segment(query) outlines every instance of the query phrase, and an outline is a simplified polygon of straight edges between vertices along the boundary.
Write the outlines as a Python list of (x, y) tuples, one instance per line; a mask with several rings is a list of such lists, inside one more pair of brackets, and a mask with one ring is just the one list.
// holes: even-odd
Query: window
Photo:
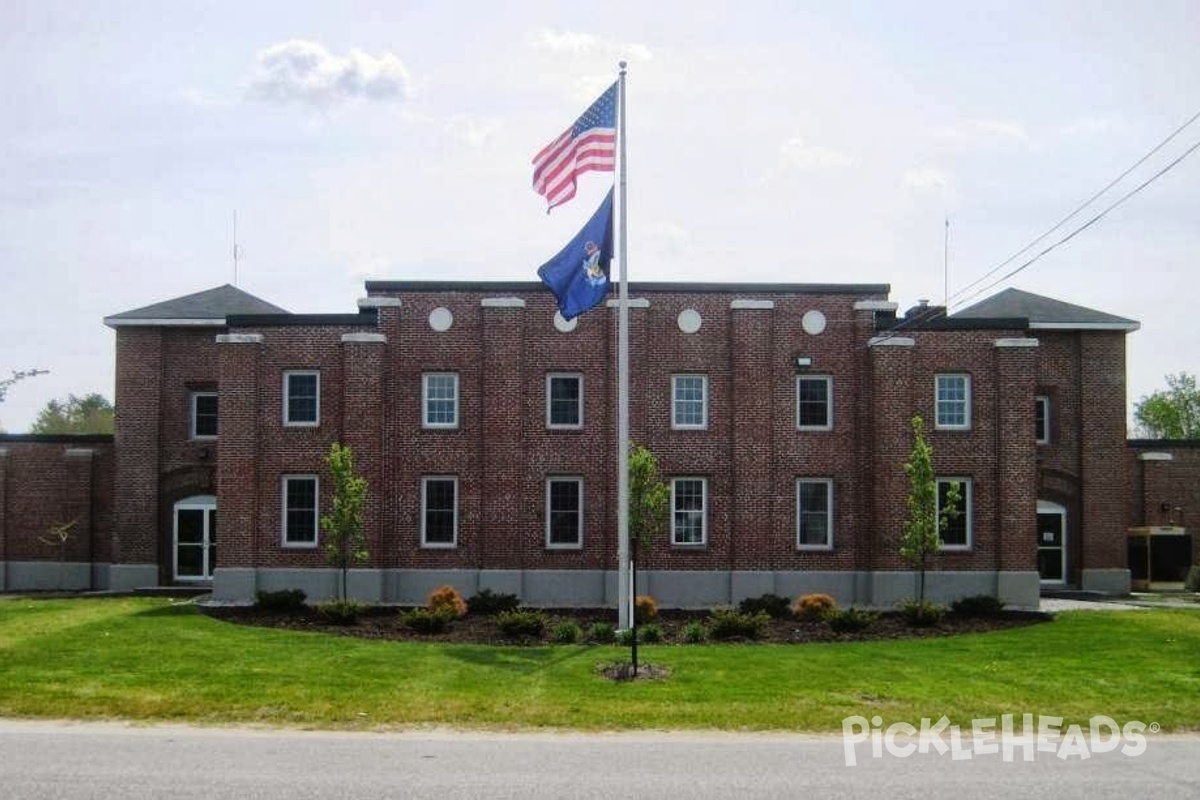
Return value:
[(426, 476), (422, 482), (422, 547), (450, 548), (455, 547), (457, 543), (457, 478), (453, 476)]
[(547, 375), (546, 384), (547, 410), (547, 428), (557, 428), (576, 429), (582, 427), (583, 411), (583, 377), (577, 374), (560, 374), (552, 373)]
[(319, 371), (289, 371), (284, 373), (284, 424), (290, 426), (315, 426), (319, 424)]
[(318, 496), (318, 480), (316, 476), (308, 475), (290, 475), (283, 477), (282, 495), (283, 515), (283, 542), (284, 546), (317, 547)]
[(797, 546), (801, 549), (832, 549), (832, 481), (828, 479), (799, 479), (797, 483)]
[(802, 430), (830, 430), (832, 426), (832, 378), (828, 376), (798, 376), (797, 381), (797, 429)]
[(428, 373), (423, 376), (423, 425), (427, 428), (458, 428), (458, 375), (454, 373)]
[(970, 376), (963, 374), (945, 374), (936, 376), (936, 429), (970, 429)]
[(214, 392), (194, 392), (190, 394), (189, 425), (189, 436), (194, 439), (203, 438), (216, 438), (218, 431), (218, 394)]
[(546, 543), (548, 548), (579, 548), (582, 544), (583, 512), (583, 480), (579, 478), (549, 478), (546, 483)]
[(1050, 440), (1050, 398), (1042, 395), (1035, 398), (1035, 436), (1037, 444), (1048, 444)]
[[(942, 550), (969, 549), (972, 545), (972, 482), (969, 478), (953, 477), (937, 478), (937, 497), (938, 503), (939, 533), (943, 543)], [(956, 513), (943, 528), (940, 521), (943, 510), (946, 506), (948, 493), (952, 485), (958, 485), (959, 500), (956, 506)]]
[(707, 427), (707, 375), (674, 375), (672, 379), (673, 408), (672, 413), (672, 427), (676, 429), (702, 429)]
[(671, 483), (671, 498), (672, 510), (671, 527), (672, 543), (676, 545), (706, 545), (706, 495), (707, 481), (703, 478), (674, 478)]

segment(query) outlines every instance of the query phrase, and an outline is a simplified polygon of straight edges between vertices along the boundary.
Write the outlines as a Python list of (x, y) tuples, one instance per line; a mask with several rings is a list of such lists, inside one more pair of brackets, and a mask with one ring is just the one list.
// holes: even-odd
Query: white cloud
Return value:
[(249, 99), (285, 104), (294, 102), (324, 108), (343, 102), (356, 100), (399, 101), (407, 98), (411, 79), (408, 71), (398, 57), (391, 53), (384, 53), (377, 57), (352, 48), (346, 56), (334, 55), (321, 43), (305, 40), (290, 40), (264, 49), (257, 54), (255, 72), (246, 91)]
[(1059, 135), (1067, 137), (1096, 135), (1106, 133), (1114, 128), (1114, 122), (1108, 118), (1099, 118), (1089, 117), (1077, 119), (1058, 128)]
[(949, 186), (950, 181), (949, 176), (939, 170), (931, 168), (920, 168), (907, 170), (902, 177), (902, 187), (917, 191), (935, 191), (944, 192)]
[(969, 146), (980, 146), (994, 144), (1017, 144), (1026, 148), (1033, 148), (1034, 144), (1022, 125), (1016, 121), (985, 119), (965, 119), (935, 131), (938, 138), (953, 144)]
[(629, 61), (650, 61), (654, 55), (647, 46), (636, 43), (623, 43), (601, 38), (591, 34), (547, 29), (538, 29), (528, 36), (529, 43), (536, 49), (554, 53), (564, 53), (578, 55), (589, 55), (596, 54), (614, 57), (622, 57)]
[(444, 121), (444, 128), (450, 135), (474, 149), (481, 149), (498, 133), (502, 126), (500, 122), (494, 119), (488, 119), (456, 115)]
[(858, 165), (859, 159), (834, 149), (806, 143), (801, 137), (793, 137), (782, 144), (780, 148), (780, 161), (783, 167), (802, 171), (827, 168), (850, 167)]

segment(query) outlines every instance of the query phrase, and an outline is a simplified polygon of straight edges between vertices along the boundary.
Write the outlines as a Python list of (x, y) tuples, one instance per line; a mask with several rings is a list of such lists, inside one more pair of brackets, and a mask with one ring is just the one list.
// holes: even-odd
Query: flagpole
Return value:
[(619, 264), (618, 335), (618, 424), (617, 428), (618, 488), (618, 628), (624, 630), (630, 628), (635, 588), (631, 584), (629, 526), (629, 440), (630, 436), (629, 403), (629, 313), (628, 300), (626, 206), (626, 126), (625, 100), (627, 63), (621, 60), (619, 68), (618, 110), (619, 172), (618, 182), (619, 188), (619, 219), (617, 252)]

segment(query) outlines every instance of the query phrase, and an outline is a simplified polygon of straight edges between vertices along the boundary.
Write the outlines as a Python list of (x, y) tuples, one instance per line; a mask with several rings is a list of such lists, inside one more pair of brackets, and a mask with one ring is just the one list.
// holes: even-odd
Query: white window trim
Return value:
[[(796, 379), (796, 429), (802, 431), (829, 431), (833, 429), (834, 411), (833, 378), (829, 375), (798, 375)], [(826, 395), (827, 423), (823, 425), (802, 425), (800, 419), (801, 414), (800, 391), (801, 382), (806, 381), (813, 381), (820, 380), (826, 384)]]
[[(707, 374), (690, 373), (672, 374), (671, 385), (671, 429), (676, 430), (707, 430), (709, 421), (709, 394), (708, 389), (709, 383)], [(701, 404), (701, 415), (702, 419), (700, 423), (679, 423), (676, 414), (676, 396), (677, 384), (680, 378), (699, 378), (701, 382), (702, 393)]]
[[(287, 427), (316, 427), (320, 426), (321, 410), (321, 376), (319, 370), (285, 370), (283, 374), (283, 399), (282, 406), (283, 424)], [(290, 377), (295, 376), (310, 376), (316, 376), (315, 409), (315, 419), (310, 421), (306, 420), (293, 421), (290, 417)]]
[[(546, 428), (554, 430), (577, 430), (583, 428), (584, 412), (584, 377), (581, 373), (567, 372), (553, 372), (546, 375), (545, 391), (546, 401)], [(562, 379), (564, 378), (573, 378), (578, 381), (579, 389), (578, 407), (577, 412), (578, 423), (570, 424), (556, 423), (552, 422), (552, 396), (551, 387), (553, 379)]]
[[(1036, 443), (1044, 445), (1050, 443), (1052, 437), (1051, 414), (1051, 401), (1049, 396), (1043, 395), (1039, 395), (1035, 397), (1035, 405), (1042, 406), (1043, 428), (1043, 436), (1040, 438), (1036, 438)], [(1036, 416), (1035, 418), (1035, 429), (1036, 427)]]
[[(427, 372), (422, 374), (422, 394), (421, 415), (422, 427), (426, 429), (455, 429), (459, 428), (460, 410), (460, 400), (461, 396), (459, 375), (455, 372)], [(448, 423), (440, 422), (430, 422), (429, 417), (429, 385), (430, 379), (436, 377), (453, 377), (454, 398), (454, 420)]]
[[(318, 547), (320, 536), (320, 485), (319, 476), (312, 474), (288, 474), (281, 477), (281, 518), (280, 522), (281, 530), (281, 546), (286, 548), (307, 549), (314, 549)], [(293, 480), (313, 480), (314, 492), (314, 536), (312, 542), (302, 541), (289, 541), (288, 536), (288, 483)]]
[[(699, 548), (707, 546), (708, 523), (708, 512), (709, 508), (708, 495), (708, 478), (693, 476), (680, 476), (671, 479), (670, 518), (671, 540), (672, 546), (684, 548)], [(678, 541), (676, 533), (676, 486), (679, 481), (700, 481), (702, 491), (701, 538), (699, 542), (684, 542)]]
[(197, 413), (197, 400), (201, 397), (210, 397), (217, 398), (218, 402), (218, 425), (219, 423), (219, 393), (215, 391), (192, 391), (189, 395), (189, 417), (188, 421), (189, 435), (189, 439), (203, 441), (209, 441), (217, 439), (217, 434), (207, 434), (201, 435), (196, 433)]
[[(421, 538), (421, 547), (425, 549), (453, 549), (457, 547), (460, 497), (458, 476), (453, 475), (428, 475), (422, 476), (421, 495), (421, 518), (420, 522)], [(428, 484), (432, 481), (451, 481), (454, 486), (453, 531), (453, 538), (451, 542), (428, 542), (427, 537), (427, 500)]]
[[(551, 476), (546, 479), (545, 486), (545, 545), (548, 549), (563, 550), (578, 550), (583, 548), (584, 518), (584, 481), (582, 477), (568, 476)], [(579, 501), (576, 539), (575, 543), (555, 543), (551, 541), (551, 485), (557, 482), (571, 482), (577, 484)]]
[(965, 522), (966, 544), (942, 544), (940, 550), (946, 552), (962, 552), (972, 550), (974, 542), (973, 531), (973, 480), (967, 476), (936, 476), (938, 505), (939, 537), (940, 539), (940, 522), (941, 516), (940, 493), (940, 485), (944, 483), (958, 483), (963, 486), (962, 507), (960, 511), (964, 516)]
[[(834, 503), (833, 480), (828, 478), (797, 478), (796, 483), (796, 545), (798, 550), (807, 551), (831, 551), (834, 547)], [(826, 519), (828, 535), (826, 544), (818, 545), (801, 543), (801, 488), (802, 484), (823, 484), (826, 488), (826, 496), (827, 504)]]
[[(956, 372), (954, 373), (940, 373), (935, 376), (934, 397), (934, 407), (935, 429), (940, 430), (971, 430), (973, 397), (971, 375), (967, 373)], [(941, 402), (938, 395), (939, 381), (944, 378), (961, 378), (964, 383), (964, 424), (943, 424), (940, 419)]]

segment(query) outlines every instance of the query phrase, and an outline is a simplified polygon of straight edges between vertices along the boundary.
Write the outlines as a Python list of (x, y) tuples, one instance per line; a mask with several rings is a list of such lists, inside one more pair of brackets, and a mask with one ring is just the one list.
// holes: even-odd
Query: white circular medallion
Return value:
[(700, 313), (693, 309), (689, 308), (680, 312), (677, 319), (677, 324), (680, 330), (686, 334), (694, 334), (701, 328), (702, 320)]
[(564, 318), (560, 312), (556, 311), (554, 315), (554, 325), (557, 330), (564, 333), (568, 333), (572, 331), (577, 327), (578, 321), (578, 317), (568, 320)]
[(809, 310), (803, 316), (801, 321), (803, 330), (807, 333), (814, 336), (823, 333), (826, 327), (826, 317), (821, 311), (815, 310)]
[(429, 315), (429, 325), (435, 331), (440, 332), (444, 332), (450, 329), (454, 321), (452, 312), (448, 308), (442, 307), (438, 307), (431, 311)]

